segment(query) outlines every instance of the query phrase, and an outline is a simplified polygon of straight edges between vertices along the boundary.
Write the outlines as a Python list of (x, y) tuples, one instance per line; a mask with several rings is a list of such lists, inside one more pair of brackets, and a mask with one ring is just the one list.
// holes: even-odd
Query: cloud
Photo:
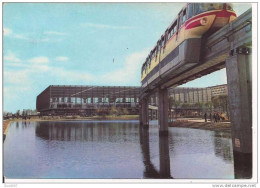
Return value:
[(55, 76), (57, 81), (60, 81), (60, 83), (64, 83), (65, 80), (66, 84), (81, 83), (88, 83), (90, 81), (94, 80), (94, 79), (93, 75), (89, 74), (85, 73), (87, 72), (73, 71), (64, 69), (60, 67), (54, 67), (50, 70), (49, 71), (51, 75), (52, 73), (52, 76)]
[(133, 29), (133, 27), (125, 26), (116, 26), (104, 24), (88, 23), (84, 23), (80, 24), (81, 26), (86, 27), (90, 27), (102, 29)]
[[(18, 34), (14, 32), (10, 29), (8, 28), (4, 28), (4, 36), (6, 36), (13, 39), (17, 39), (22, 40), (33, 43), (50, 42), (60, 42), (64, 39), (60, 37), (68, 34), (64, 33), (52, 31), (47, 31), (42, 34), (42, 33), (39, 35), (36, 34), (38, 33), (20, 33)], [(58, 35), (59, 37), (59, 38), (57, 37)]]
[(44, 56), (39, 56), (41, 57), (36, 57), (28, 60), (28, 62), (33, 63), (49, 63), (49, 59), (48, 58)]
[(68, 57), (62, 56), (58, 56), (60, 57), (56, 57), (55, 60), (58, 61), (68, 61)]
[(4, 71), (4, 82), (8, 84), (23, 85), (28, 85), (30, 82), (29, 75), (29, 71), (27, 70), (22, 70), (18, 71), (14, 70), (7, 70), (9, 71)]
[(66, 33), (54, 31), (45, 31), (44, 34), (47, 35), (56, 35), (63, 36), (68, 34)]
[(17, 57), (16, 56), (14, 53), (10, 52), (7, 52), (9, 53), (5, 56), (4, 57), (4, 61), (8, 61), (16, 63), (20, 63), (21, 61), (22, 60)]
[(130, 85), (137, 80), (141, 79), (140, 78), (141, 67), (151, 48), (147, 48), (140, 52), (137, 52), (127, 56), (124, 64), (122, 68), (115, 71), (110, 72), (105, 74), (106, 75), (101, 76), (101, 79), (111, 83), (122, 84)]
[(29, 39), (26, 35), (22, 34), (13, 34), (12, 37), (18, 39), (25, 40), (29, 40)]
[(12, 30), (8, 28), (3, 28), (4, 36), (7, 36), (12, 34)]

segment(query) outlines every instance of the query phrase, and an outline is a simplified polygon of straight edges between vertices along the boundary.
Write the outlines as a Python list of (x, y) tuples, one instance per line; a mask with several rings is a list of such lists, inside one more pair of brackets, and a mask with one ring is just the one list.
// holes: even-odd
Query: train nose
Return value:
[(215, 22), (214, 20), (213, 26), (214, 28), (218, 28), (222, 27), (227, 24), (229, 23), (229, 17), (216, 17)]

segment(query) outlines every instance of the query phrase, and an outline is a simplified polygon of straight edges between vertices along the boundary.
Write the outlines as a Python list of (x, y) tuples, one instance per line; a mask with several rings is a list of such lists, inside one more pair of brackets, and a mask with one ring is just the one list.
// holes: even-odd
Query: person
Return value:
[(207, 121), (207, 115), (206, 111), (204, 115), (205, 121), (206, 123)]
[(212, 123), (212, 113), (210, 112), (209, 118), (210, 116), (210, 120)]
[(216, 116), (216, 122), (219, 122), (219, 113), (217, 111)]
[(218, 112), (217, 117), (218, 122), (220, 122), (220, 114)]
[(216, 117), (216, 113), (214, 113), (213, 117), (214, 119), (215, 124), (217, 121)]

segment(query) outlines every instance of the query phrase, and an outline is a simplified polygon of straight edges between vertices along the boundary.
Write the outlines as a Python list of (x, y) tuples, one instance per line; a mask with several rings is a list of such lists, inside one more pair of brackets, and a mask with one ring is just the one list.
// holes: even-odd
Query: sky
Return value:
[[(36, 109), (36, 97), (46, 88), (50, 85), (84, 85), (119, 86), (140, 86), (140, 77), (142, 64), (150, 51), (180, 10), (186, 4), (182, 3), (6, 3), (3, 7), (3, 99), (4, 111), (15, 112), (19, 109)], [(226, 83), (226, 76), (225, 69), (216, 72), (185, 84), (184, 87), (204, 87), (217, 85)], [(234, 4), (234, 8), (238, 16), (251, 7), (250, 4), (242, 3), (244, 4)]]

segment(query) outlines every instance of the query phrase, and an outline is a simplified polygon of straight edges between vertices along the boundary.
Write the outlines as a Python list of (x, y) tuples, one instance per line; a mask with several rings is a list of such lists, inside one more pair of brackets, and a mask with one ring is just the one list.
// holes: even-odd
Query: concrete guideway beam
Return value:
[(229, 98), (232, 128), (232, 139), (234, 158), (234, 165), (236, 174), (236, 178), (252, 178), (252, 57), (250, 53), (248, 48), (237, 48), (236, 50), (232, 50), (229, 56), (226, 61), (227, 80), (228, 86), (228, 92)]

